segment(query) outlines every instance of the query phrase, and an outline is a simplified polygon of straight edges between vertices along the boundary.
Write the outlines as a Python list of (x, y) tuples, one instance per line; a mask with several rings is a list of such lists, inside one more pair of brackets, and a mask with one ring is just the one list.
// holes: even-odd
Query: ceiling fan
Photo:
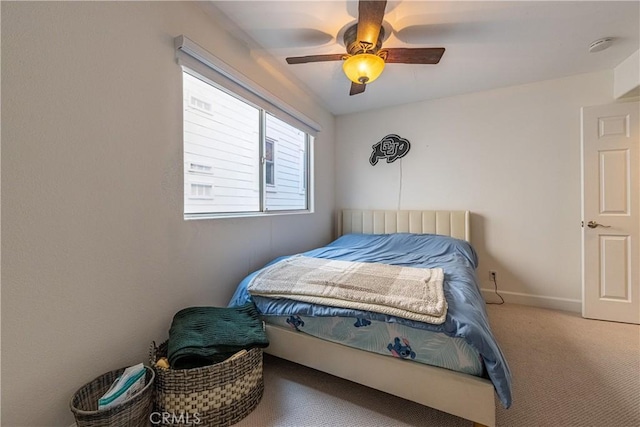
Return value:
[(372, 1), (360, 0), (358, 6), (358, 22), (347, 29), (344, 34), (344, 42), (347, 49), (347, 54), (327, 54), (285, 58), (288, 64), (299, 64), (313, 62), (334, 61), (343, 60), (343, 71), (352, 82), (349, 95), (356, 95), (364, 92), (367, 85), (380, 76), (386, 63), (425, 64), (438, 64), (446, 48), (394, 48), (382, 49), (382, 42), (385, 34), (382, 25), (387, 1)]

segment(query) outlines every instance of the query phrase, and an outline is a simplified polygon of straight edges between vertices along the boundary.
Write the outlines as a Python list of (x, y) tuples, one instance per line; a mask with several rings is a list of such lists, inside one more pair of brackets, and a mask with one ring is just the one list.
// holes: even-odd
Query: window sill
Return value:
[(184, 214), (184, 221), (211, 219), (248, 218), (267, 217), (293, 215), (302, 215), (315, 213), (313, 210), (307, 209), (309, 210), (300, 210), (278, 211), (261, 212), (241, 213), (223, 213), (217, 214), (213, 213), (191, 214)]

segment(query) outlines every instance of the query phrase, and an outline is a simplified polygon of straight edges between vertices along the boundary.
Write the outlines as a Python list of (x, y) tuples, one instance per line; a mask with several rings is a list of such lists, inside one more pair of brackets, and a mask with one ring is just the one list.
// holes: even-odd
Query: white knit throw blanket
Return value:
[(355, 262), (298, 256), (293, 256), (265, 268), (254, 277), (248, 286), (249, 294), (273, 298), (284, 298), (316, 304), (374, 312), (434, 324), (441, 324), (446, 320), (447, 306), (443, 290), (443, 282), (444, 274), (441, 268), (428, 269), (398, 266), (376, 263)]

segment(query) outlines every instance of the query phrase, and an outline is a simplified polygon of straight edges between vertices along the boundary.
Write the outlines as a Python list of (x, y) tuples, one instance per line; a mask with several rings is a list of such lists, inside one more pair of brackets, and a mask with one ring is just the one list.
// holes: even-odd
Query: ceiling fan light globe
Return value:
[(366, 83), (370, 83), (378, 78), (384, 69), (385, 63), (381, 57), (373, 54), (364, 53), (351, 56), (344, 61), (343, 66), (343, 70), (346, 76), (353, 82), (359, 84)]

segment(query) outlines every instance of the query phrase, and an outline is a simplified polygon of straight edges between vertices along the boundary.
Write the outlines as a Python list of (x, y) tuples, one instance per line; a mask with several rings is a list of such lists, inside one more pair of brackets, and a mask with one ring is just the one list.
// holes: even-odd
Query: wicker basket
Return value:
[[(181, 426), (187, 424), (196, 424), (210, 426), (229, 426), (238, 422), (249, 414), (260, 402), (264, 390), (262, 349), (255, 348), (238, 357), (205, 367), (176, 370), (155, 367), (155, 361), (167, 355), (167, 341), (157, 347), (153, 342), (150, 351), (150, 361), (156, 372), (155, 388), (156, 392), (154, 411), (161, 414), (170, 413), (173, 417), (173, 422), (161, 424), (165, 426)], [(174, 421), (182, 415), (182, 422)]]
[(70, 408), (75, 417), (77, 427), (109, 427), (113, 426), (136, 427), (148, 426), (152, 408), (155, 373), (151, 368), (146, 367), (146, 384), (144, 388), (130, 399), (109, 409), (98, 410), (98, 400), (109, 388), (119, 375), (123, 374), (125, 367), (102, 375), (80, 388), (73, 396), (70, 402)]

